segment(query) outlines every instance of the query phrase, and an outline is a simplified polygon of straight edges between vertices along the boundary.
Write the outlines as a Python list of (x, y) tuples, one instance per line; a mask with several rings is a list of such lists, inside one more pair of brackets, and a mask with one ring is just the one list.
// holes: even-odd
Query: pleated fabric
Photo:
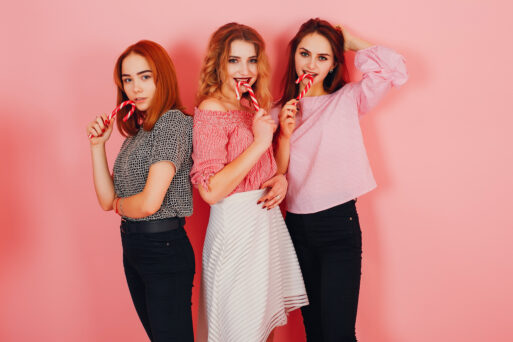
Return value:
[(197, 342), (264, 342), (274, 327), (287, 324), (287, 312), (309, 304), (296, 254), (279, 208), (268, 210), (263, 208), (256, 202), (264, 193), (264, 189), (233, 194), (212, 206), (203, 249), (203, 267), (198, 319)]

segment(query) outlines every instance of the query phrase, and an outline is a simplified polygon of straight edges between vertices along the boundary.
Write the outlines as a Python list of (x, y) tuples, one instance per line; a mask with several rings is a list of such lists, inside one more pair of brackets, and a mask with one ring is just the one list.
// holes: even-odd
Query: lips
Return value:
[(136, 103), (140, 103), (145, 101), (147, 99), (144, 97), (138, 97), (134, 99), (135, 104)]
[(303, 73), (308, 74), (309, 74), (313, 77), (315, 78), (315, 77), (319, 74), (315, 73), (305, 70), (303, 70)]
[(250, 80), (251, 82), (251, 77), (247, 77), (249, 78), (234, 78), (235, 82), (238, 83), (242, 81), (243, 82), (245, 82), (249, 84)]

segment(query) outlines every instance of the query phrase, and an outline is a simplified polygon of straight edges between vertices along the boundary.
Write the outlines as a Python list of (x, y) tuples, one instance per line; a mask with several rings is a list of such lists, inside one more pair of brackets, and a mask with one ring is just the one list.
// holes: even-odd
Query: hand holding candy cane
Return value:
[[(117, 106), (108, 117), (106, 115), (102, 115), (102, 117), (97, 117), (97, 119), (88, 125), (87, 132), (88, 130), (89, 136), (88, 134), (89, 139), (101, 137), (105, 131), (111, 129), (111, 124), (112, 120), (123, 107), (129, 105), (132, 107), (122, 120), (125, 122), (129, 119), (134, 112), (136, 107), (134, 101), (124, 101)], [(105, 140), (109, 139), (107, 137)]]
[(258, 111), (260, 108), (254, 92), (250, 85), (247, 82), (243, 81), (238, 81), (236, 87), (236, 91), (237, 99), (239, 99), (240, 101), (241, 96), (240, 91), (240, 87), (242, 86), (246, 87), (246, 88), (250, 95), (251, 100), (255, 109), (255, 111)]
[(299, 100), (301, 100), (306, 94), (312, 85), (314, 80), (314, 78), (311, 74), (305, 73), (304, 73), (297, 79), (295, 83), (298, 84), (302, 82), (305, 78), (308, 78), (308, 82), (304, 88), (297, 97), (296, 99)]

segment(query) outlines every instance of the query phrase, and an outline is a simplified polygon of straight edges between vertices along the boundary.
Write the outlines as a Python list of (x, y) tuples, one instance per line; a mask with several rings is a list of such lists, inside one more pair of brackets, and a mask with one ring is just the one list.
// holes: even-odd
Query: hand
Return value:
[(293, 132), (295, 128), (296, 123), (295, 116), (297, 112), (297, 108), (298, 100), (292, 99), (285, 103), (285, 104), (282, 108), (279, 115), (280, 127), (280, 135), (285, 138), (289, 139)]
[(254, 137), (254, 142), (258, 143), (267, 148), (271, 145), (273, 139), (273, 135), (276, 130), (277, 126), (274, 122), (270, 115), (266, 113), (262, 108), (255, 115), (253, 122), (252, 129)]
[(284, 199), (287, 192), (288, 184), (286, 177), (282, 174), (277, 174), (262, 184), (261, 189), (270, 188), (268, 192), (258, 200), (257, 204), (264, 202), (263, 207), (269, 210), (279, 205)]
[(103, 144), (110, 138), (114, 124), (113, 119), (111, 123), (107, 121), (107, 114), (102, 114), (101, 116), (97, 116), (96, 120), (93, 121), (88, 124), (86, 130), (88, 136), (91, 135), (90, 142), (91, 146), (96, 145)]

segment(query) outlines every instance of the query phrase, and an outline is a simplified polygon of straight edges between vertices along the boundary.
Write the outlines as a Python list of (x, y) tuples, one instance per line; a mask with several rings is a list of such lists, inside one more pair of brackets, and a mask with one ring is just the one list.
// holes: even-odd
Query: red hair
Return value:
[(130, 54), (136, 54), (145, 58), (149, 65), (154, 77), (156, 88), (154, 96), (150, 107), (145, 113), (141, 113), (136, 109), (133, 115), (124, 123), (122, 119), (128, 111), (126, 107), (120, 110), (116, 119), (119, 131), (124, 136), (134, 136), (141, 127), (138, 122), (138, 119), (144, 116), (144, 121), (142, 128), (147, 131), (152, 130), (157, 120), (167, 111), (173, 109), (184, 110), (180, 97), (179, 92), (175, 68), (171, 59), (163, 47), (155, 42), (147, 40), (142, 40), (130, 46), (118, 57), (114, 70), (114, 80), (117, 87), (117, 104), (128, 100), (121, 77), (123, 60)]
[(328, 93), (332, 93), (339, 89), (346, 83), (347, 71), (345, 66), (344, 51), (344, 38), (341, 29), (333, 26), (327, 21), (316, 18), (309, 20), (301, 25), (299, 30), (289, 43), (288, 51), (289, 55), (288, 64), (282, 82), (283, 92), (278, 104), (283, 105), (289, 100), (296, 97), (299, 93), (299, 86), (295, 82), (298, 76), (295, 67), (295, 56), (297, 48), (304, 37), (310, 34), (316, 33), (321, 35), (327, 39), (331, 46), (334, 56), (335, 67), (332, 72), (327, 75), (323, 82), (323, 88)]
[[(222, 82), (225, 73), (232, 41), (240, 40), (254, 44), (257, 55), (257, 61), (258, 77), (253, 87), (256, 96), (261, 107), (268, 111), (272, 102), (272, 96), (269, 89), (270, 77), (270, 68), (267, 56), (265, 52), (265, 44), (262, 38), (257, 31), (248, 26), (236, 23), (229, 23), (222, 26), (215, 31), (210, 39), (206, 55), (201, 69), (199, 87), (197, 94), (197, 100), (198, 104), (206, 98), (217, 95), (221, 88)], [(242, 96), (251, 103), (248, 92)]]

